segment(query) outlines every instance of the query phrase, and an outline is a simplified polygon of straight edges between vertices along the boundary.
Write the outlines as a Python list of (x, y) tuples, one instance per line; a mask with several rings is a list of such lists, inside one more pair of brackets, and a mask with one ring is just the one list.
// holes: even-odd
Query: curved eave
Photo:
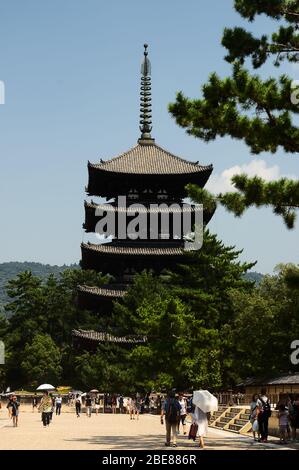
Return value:
[(115, 299), (124, 297), (126, 293), (126, 290), (122, 289), (116, 289), (112, 287), (111, 288), (99, 287), (88, 286), (84, 285), (80, 285), (79, 287), (78, 285), (78, 292), (82, 293), (83, 294), (92, 295), (97, 297), (100, 298), (102, 297)]
[(81, 245), (82, 251), (86, 251), (97, 255), (117, 257), (124, 256), (139, 256), (143, 257), (148, 256), (150, 257), (155, 256), (171, 256), (169, 257), (178, 256), (182, 256), (186, 253), (182, 248), (178, 247), (170, 247), (172, 248), (164, 247), (137, 247), (117, 246), (110, 243), (102, 244), (95, 244), (87, 243), (89, 244), (82, 243)]
[[(146, 208), (145, 206), (141, 206), (139, 211), (139, 208), (134, 208), (130, 209), (123, 207), (115, 207), (109, 204), (98, 204), (85, 201), (84, 205), (85, 209), (85, 220), (83, 227), (87, 233), (94, 233), (96, 229), (96, 224), (102, 217), (102, 215), (96, 215), (96, 210), (102, 211), (102, 214), (115, 212), (116, 222), (116, 227), (117, 225), (118, 212), (125, 213), (128, 219), (136, 217), (136, 210), (140, 213), (146, 213), (148, 218), (148, 226), (150, 223), (151, 214), (158, 214), (158, 217), (161, 217), (161, 214), (168, 214), (170, 221), (177, 213), (185, 214), (189, 213), (193, 221), (195, 214), (195, 206), (191, 205), (186, 205), (181, 209), (177, 204), (176, 208), (171, 209), (171, 206), (167, 207), (163, 207), (163, 203), (160, 203), (162, 207)], [(203, 214), (203, 221), (206, 226), (213, 216), (215, 211), (208, 211), (204, 209)]]
[(181, 173), (143, 173), (145, 174), (137, 173), (115, 172), (96, 167), (92, 164), (88, 162), (88, 168), (89, 178), (88, 185), (86, 189), (87, 194), (91, 196), (108, 197), (112, 197), (119, 194), (128, 194), (131, 188), (133, 187), (141, 191), (147, 186), (154, 189), (167, 188), (168, 192), (176, 194), (180, 197), (186, 197), (187, 193), (184, 187), (189, 183), (196, 184), (203, 188), (208, 180), (213, 170), (213, 166), (202, 167), (198, 167), (196, 171)]

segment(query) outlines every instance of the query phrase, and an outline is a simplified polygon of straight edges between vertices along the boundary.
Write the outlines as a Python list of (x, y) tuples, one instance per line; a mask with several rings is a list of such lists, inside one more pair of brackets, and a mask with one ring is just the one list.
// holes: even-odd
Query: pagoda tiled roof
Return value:
[(99, 332), (92, 330), (84, 330), (78, 329), (80, 330), (72, 330), (72, 336), (77, 338), (82, 339), (100, 342), (121, 343), (134, 344), (143, 343), (147, 343), (147, 337), (142, 335), (115, 336), (109, 333), (103, 332)]
[(151, 207), (147, 207), (141, 204), (135, 203), (131, 206), (126, 207), (120, 206), (113, 206), (112, 204), (108, 204), (102, 203), (98, 204), (92, 201), (90, 202), (85, 201), (84, 204), (86, 208), (102, 210), (101, 211), (105, 212), (113, 211), (120, 212), (131, 212), (135, 214), (137, 210), (141, 213), (141, 212), (162, 213), (170, 213), (193, 212), (196, 206), (187, 204), (183, 205), (174, 204), (173, 208), (171, 204), (160, 202), (151, 205)]
[(107, 161), (102, 161), (99, 163), (88, 163), (89, 168), (115, 173), (159, 175), (182, 174), (188, 174), (206, 172), (211, 172), (213, 168), (213, 165), (203, 166), (197, 163), (188, 161), (177, 156), (164, 149), (152, 141), (149, 143), (139, 143), (129, 150)]
[(179, 247), (155, 247), (133, 246), (135, 247), (114, 245), (110, 243), (100, 244), (82, 243), (82, 248), (90, 251), (105, 254), (114, 255), (130, 255), (153, 256), (179, 256), (184, 254), (184, 250)]
[(126, 293), (126, 290), (122, 289), (117, 289), (101, 287), (95, 287), (91, 286), (81, 285), (82, 286), (78, 286), (78, 290), (84, 293), (92, 294), (93, 295), (106, 297), (119, 298), (123, 297)]

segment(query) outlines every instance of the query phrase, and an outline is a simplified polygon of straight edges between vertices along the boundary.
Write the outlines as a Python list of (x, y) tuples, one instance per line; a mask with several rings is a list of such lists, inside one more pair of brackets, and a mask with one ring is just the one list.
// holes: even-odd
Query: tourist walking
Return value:
[(141, 397), (140, 396), (136, 397), (136, 399), (135, 412), (137, 420), (139, 420), (139, 416), (141, 412), (142, 403), (143, 401)]
[(49, 395), (51, 397), (52, 405), (51, 411), (49, 417), (51, 423), (52, 420), (55, 407), (55, 396), (54, 398), (51, 392)]
[[(199, 438), (199, 447), (204, 448), (205, 446), (204, 441), (204, 437), (206, 437), (208, 432), (208, 422), (207, 413), (203, 412), (198, 406), (193, 405), (193, 410), (191, 414), (192, 420), (192, 424), (196, 426), (197, 432), (197, 434)], [(196, 433), (194, 437), (194, 441), (196, 438)]]
[(257, 401), (258, 411), (258, 421), (260, 434), (261, 436), (260, 441), (265, 443), (268, 439), (268, 422), (271, 415), (271, 405), (270, 400), (267, 396), (266, 393), (266, 389), (262, 389), (259, 397)]
[(59, 394), (55, 399), (55, 405), (56, 411), (56, 415), (60, 415), (61, 414), (62, 402), (62, 398)]
[(98, 396), (96, 396), (94, 400), (94, 402), (95, 414), (98, 415), (100, 407), (100, 400)]
[(87, 394), (86, 397), (85, 401), (86, 411), (86, 415), (87, 417), (91, 417), (92, 409), (92, 402), (91, 398), (89, 394)]
[(75, 400), (75, 404), (76, 416), (79, 417), (80, 417), (82, 401), (81, 402), (81, 398), (79, 394), (77, 394)]
[(187, 414), (187, 401), (185, 397), (181, 394), (179, 396), (179, 403), (181, 407), (180, 414), (180, 419), (178, 423), (178, 427), (177, 429), (178, 435), (180, 432), (180, 423), (182, 424), (183, 428), (183, 434), (186, 435), (186, 424), (185, 422)]
[(129, 398), (128, 403), (129, 408), (130, 420), (135, 420), (136, 404), (136, 400), (133, 398)]
[(36, 392), (32, 399), (32, 411), (34, 412), (38, 405), (38, 400)]
[(297, 429), (299, 429), (299, 396), (298, 394), (294, 396), (294, 400), (293, 398), (289, 406), (289, 418), (292, 431), (292, 440), (296, 442), (296, 437)]
[(111, 399), (111, 403), (112, 411), (113, 414), (116, 414), (117, 400), (117, 399), (116, 395), (113, 395)]
[(258, 394), (253, 394), (252, 399), (250, 406), (250, 423), (251, 421), (253, 435), (254, 441), (258, 441), (260, 438), (260, 434), (258, 420), (258, 414), (259, 410), (258, 403)]
[(159, 414), (161, 414), (162, 403), (161, 396), (158, 394), (156, 398), (156, 400), (157, 414), (161, 415)]
[(279, 429), (279, 436), (280, 440), (279, 443), (282, 444), (286, 444), (287, 440), (287, 431), (289, 414), (288, 409), (286, 405), (286, 400), (280, 400), (280, 401), (277, 406), (278, 411)]
[(259, 412), (258, 399), (259, 397), (257, 393), (252, 394), (252, 399), (250, 405), (250, 413), (249, 420), (251, 424), (253, 436), (253, 440), (256, 441), (260, 440), (260, 433), (258, 419), (257, 417)]
[(44, 391), (44, 393), (39, 406), (39, 410), (42, 414), (42, 419), (43, 425), (44, 427), (49, 426), (50, 422), (50, 416), (52, 412), (53, 406), (52, 398), (51, 397), (48, 392), (49, 391)]
[(20, 404), (17, 399), (17, 395), (13, 395), (9, 401), (7, 405), (7, 407), (9, 414), (10, 419), (12, 419), (13, 423), (13, 427), (17, 427), (18, 426), (19, 408)]
[(170, 391), (167, 398), (165, 401), (164, 406), (161, 411), (161, 424), (164, 423), (163, 419), (165, 416), (166, 434), (166, 439), (165, 446), (177, 447), (176, 441), (177, 435), (177, 428), (178, 422), (180, 418), (180, 414), (181, 406), (175, 396), (175, 391)]
[(124, 411), (124, 398), (121, 394), (119, 397), (119, 408), (121, 415)]

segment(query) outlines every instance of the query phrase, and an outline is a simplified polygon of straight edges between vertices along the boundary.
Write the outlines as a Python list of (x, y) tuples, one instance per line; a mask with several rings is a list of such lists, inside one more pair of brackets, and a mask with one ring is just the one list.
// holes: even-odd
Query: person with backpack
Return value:
[[(176, 447), (177, 428), (180, 417), (181, 406), (175, 396), (175, 391), (170, 391), (167, 398), (161, 411), (161, 424), (165, 424), (164, 423), (163, 417), (165, 417), (166, 431), (166, 439), (165, 446), (169, 446)], [(172, 444), (171, 441), (171, 435), (172, 437)]]
[(9, 413), (9, 417), (12, 419), (13, 423), (13, 427), (17, 427), (18, 426), (19, 408), (20, 404), (18, 400), (16, 395), (13, 395), (9, 401), (7, 405), (7, 408)]
[(266, 443), (268, 439), (268, 423), (269, 419), (271, 416), (271, 406), (270, 399), (267, 397), (266, 392), (267, 394), (266, 389), (262, 389), (259, 397), (257, 401), (258, 413), (258, 417), (257, 415), (260, 434), (261, 435), (260, 442), (262, 442)]
[(75, 403), (76, 415), (78, 417), (80, 417), (82, 401), (80, 396), (81, 395), (77, 394), (75, 399)]

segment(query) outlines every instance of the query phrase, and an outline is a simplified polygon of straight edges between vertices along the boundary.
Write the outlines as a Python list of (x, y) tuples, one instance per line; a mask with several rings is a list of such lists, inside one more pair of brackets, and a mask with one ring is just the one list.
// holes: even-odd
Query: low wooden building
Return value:
[(238, 384), (238, 388), (243, 390), (246, 395), (252, 395), (255, 393), (260, 393), (262, 388), (266, 389), (268, 395), (279, 395), (289, 393), (295, 394), (298, 393), (299, 395), (299, 371), (294, 373), (285, 373), (275, 377), (251, 378), (246, 379), (242, 384)]

